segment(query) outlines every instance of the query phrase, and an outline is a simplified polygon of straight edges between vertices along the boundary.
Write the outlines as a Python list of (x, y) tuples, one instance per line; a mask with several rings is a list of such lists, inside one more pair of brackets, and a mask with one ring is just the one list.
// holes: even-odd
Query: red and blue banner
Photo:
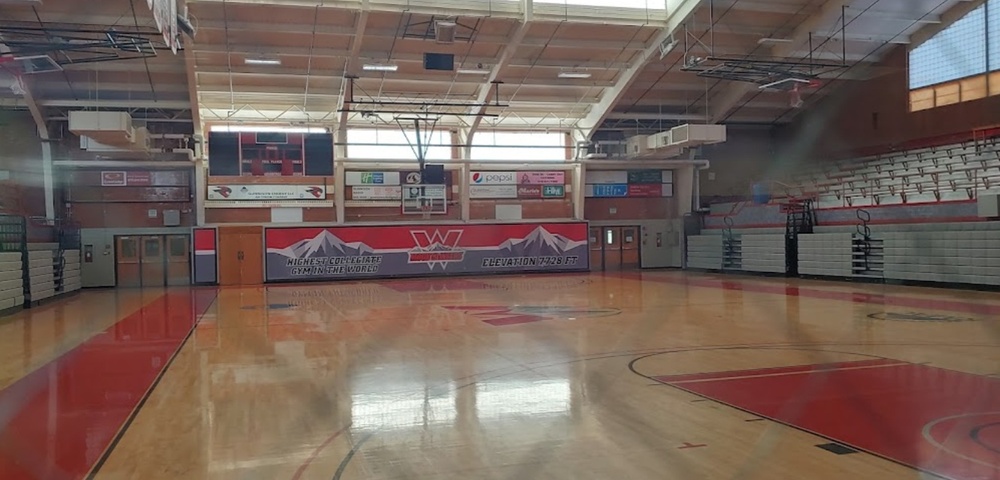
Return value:
[(193, 283), (198, 284), (216, 284), (218, 279), (217, 276), (217, 232), (215, 228), (195, 228), (193, 231), (194, 256), (193, 254)]
[(589, 267), (587, 222), (533, 224), (365, 226), (265, 228), (266, 281), (323, 280), (402, 276), (431, 276), (452, 274), (587, 271)]

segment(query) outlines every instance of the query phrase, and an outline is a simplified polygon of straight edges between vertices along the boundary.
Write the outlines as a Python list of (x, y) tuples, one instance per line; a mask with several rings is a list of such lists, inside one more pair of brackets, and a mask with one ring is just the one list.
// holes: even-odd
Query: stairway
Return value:
[(803, 234), (808, 234), (812, 233), (817, 222), (811, 199), (800, 199), (792, 198), (782, 205), (782, 210), (786, 213), (785, 250), (785, 273), (793, 276), (798, 275), (798, 235)]
[(880, 239), (873, 239), (869, 225), (871, 219), (870, 212), (863, 209), (857, 209), (856, 214), (858, 219), (857, 232), (852, 235), (852, 275), (859, 278), (878, 279), (884, 279), (884, 241)]
[(742, 270), (742, 242), (740, 236), (733, 233), (732, 228), (734, 222), (731, 216), (724, 217), (725, 228), (723, 231), (723, 247), (722, 270)]

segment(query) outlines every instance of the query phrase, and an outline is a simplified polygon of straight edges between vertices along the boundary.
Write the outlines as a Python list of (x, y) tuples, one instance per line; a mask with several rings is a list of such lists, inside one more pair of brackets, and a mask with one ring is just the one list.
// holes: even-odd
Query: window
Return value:
[(571, 6), (592, 7), (633, 8), (647, 10), (666, 10), (666, 2), (663, 0), (535, 0), (535, 3), (545, 3)]
[[(347, 133), (347, 158), (354, 159), (405, 160), (416, 160), (416, 138), (415, 131), (408, 131), (404, 132), (398, 129), (349, 129)], [(431, 144), (427, 148), (425, 158), (431, 160), (447, 160), (452, 158), (451, 151), (450, 132), (443, 130), (437, 130), (428, 134), (421, 131), (421, 141)]]
[(1000, 94), (1000, 0), (989, 0), (910, 51), (909, 56), (910, 111), (916, 111), (981, 99), (991, 95)]
[(910, 89), (916, 89), (986, 73), (987, 69), (986, 20), (986, 7), (984, 4), (911, 51), (909, 55), (909, 79)]
[(986, 5), (988, 29), (988, 49), (989, 53), (988, 64), (989, 71), (1000, 71), (1000, 0), (990, 0)]
[(515, 161), (525, 160), (536, 161), (565, 161), (567, 155), (565, 133), (561, 132), (522, 132), (482, 131), (475, 134), (473, 138), (470, 159), (475, 161), (492, 160), (500, 161), (504, 160)]

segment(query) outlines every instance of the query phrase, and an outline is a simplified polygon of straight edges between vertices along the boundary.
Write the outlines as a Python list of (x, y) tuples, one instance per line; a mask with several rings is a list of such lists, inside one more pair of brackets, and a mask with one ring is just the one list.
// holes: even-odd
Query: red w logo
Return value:
[(425, 231), (409, 231), (416, 246), (408, 255), (408, 263), (426, 263), (433, 270), (435, 266), (441, 265), (443, 270), (451, 262), (458, 262), (464, 260), (464, 251), (457, 247), (464, 230), (447, 230), (443, 236), (440, 231), (436, 230), (432, 233)]

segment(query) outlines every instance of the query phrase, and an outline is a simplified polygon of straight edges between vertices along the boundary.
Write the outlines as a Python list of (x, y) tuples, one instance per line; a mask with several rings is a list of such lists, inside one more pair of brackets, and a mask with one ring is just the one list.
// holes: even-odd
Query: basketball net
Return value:
[(792, 88), (790, 92), (790, 104), (791, 108), (797, 109), (802, 107), (804, 103), (802, 99), (799, 84), (795, 83)]

